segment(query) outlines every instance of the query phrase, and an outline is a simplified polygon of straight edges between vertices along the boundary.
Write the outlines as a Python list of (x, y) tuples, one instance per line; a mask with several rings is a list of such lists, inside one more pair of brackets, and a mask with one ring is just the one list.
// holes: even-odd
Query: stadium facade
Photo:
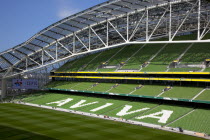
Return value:
[[(75, 14), (53, 24), (36, 34), (25, 42), (19, 45), (0, 53), (0, 65), (1, 81), (2, 97), (12, 90), (11, 83), (11, 78), (32, 78), (39, 79), (40, 88), (49, 81), (49, 72), (53, 69), (58, 68), (68, 60), (78, 57), (84, 54), (128, 44), (163, 43), (178, 43), (201, 42), (210, 42), (206, 35), (209, 31), (210, 18), (209, 16), (210, 4), (204, 0), (110, 0)], [(197, 34), (197, 38), (190, 40), (176, 40), (176, 36), (191, 34)]]

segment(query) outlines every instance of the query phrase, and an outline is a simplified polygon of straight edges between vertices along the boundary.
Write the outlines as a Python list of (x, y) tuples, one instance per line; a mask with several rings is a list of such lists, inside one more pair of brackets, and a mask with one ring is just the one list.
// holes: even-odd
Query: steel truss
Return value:
[[(210, 31), (210, 17), (209, 19), (210, 4), (204, 0), (172, 0), (168, 1), (164, 0), (116, 0), (112, 0), (99, 5), (64, 19), (46, 28), (22, 44), (4, 52), (0, 53), (0, 71), (4, 73), (3, 79), (34, 71), (56, 64), (60, 62), (64, 62), (68, 59), (77, 57), (86, 54), (122, 45), (131, 44), (160, 43), (178, 43), (201, 42), (210, 42), (207, 35)], [(196, 38), (189, 40), (177, 40), (178, 35), (191, 34), (197, 34)], [(164, 41), (160, 41), (160, 38), (165, 38)]]

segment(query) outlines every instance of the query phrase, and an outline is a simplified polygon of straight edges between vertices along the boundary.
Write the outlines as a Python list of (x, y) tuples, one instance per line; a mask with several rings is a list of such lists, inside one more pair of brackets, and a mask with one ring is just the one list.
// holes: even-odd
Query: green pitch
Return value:
[(41, 140), (50, 139), (69, 139), (73, 140), (78, 139), (98, 139), (102, 140), (113, 139), (123, 139), (127, 140), (136, 139), (147, 140), (151, 139), (160, 140), (166, 139), (175, 140), (177, 139), (182, 140), (188, 139), (193, 140), (201, 139), (195, 137), (174, 133), (158, 130), (140, 126), (133, 125), (117, 122), (100, 119), (78, 115), (62, 112), (52, 110), (44, 109), (22, 105), (12, 104), (0, 104), (0, 139), (28, 139), (26, 140), (37, 139)]

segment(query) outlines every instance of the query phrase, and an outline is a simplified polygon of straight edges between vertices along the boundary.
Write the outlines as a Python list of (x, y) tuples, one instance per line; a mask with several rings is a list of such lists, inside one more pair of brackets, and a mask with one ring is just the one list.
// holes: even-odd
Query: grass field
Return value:
[(133, 125), (117, 122), (99, 119), (78, 115), (50, 110), (27, 106), (14, 104), (0, 104), (0, 139), (4, 140), (15, 139), (22, 139), (33, 140), (37, 139), (42, 140), (65, 139), (77, 140), (84, 139), (98, 139), (102, 140), (121, 139), (130, 140), (135, 139), (150, 140), (164, 140), (162, 139), (169, 140), (167, 139), (174, 140), (186, 140), (184, 139), (197, 140), (202, 138), (198, 138), (190, 136), (174, 133), (153, 129), (145, 127)]
[[(167, 121), (167, 123), (169, 123), (173, 121), (183, 115), (187, 113), (193, 109), (191, 108), (184, 107), (178, 106), (162, 105), (158, 106), (157, 108), (150, 110), (143, 115), (148, 115), (154, 113), (155, 113), (161, 110), (171, 110), (173, 111), (172, 115), (173, 114)], [(164, 124), (158, 121), (153, 118), (145, 118), (140, 120), (141, 121), (143, 122), (155, 124), (161, 125), (165, 125)], [(139, 121), (138, 119), (134, 118), (132, 119), (137, 120)]]

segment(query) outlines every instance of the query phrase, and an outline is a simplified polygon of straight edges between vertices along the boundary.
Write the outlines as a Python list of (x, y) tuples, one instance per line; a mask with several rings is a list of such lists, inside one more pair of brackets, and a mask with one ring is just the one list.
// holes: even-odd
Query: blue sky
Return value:
[(107, 1), (108, 0), (0, 0), (1, 4), (0, 5), (0, 52), (1, 52), (8, 49), (20, 44), (27, 40), (35, 34), (46, 27), (68, 16), (91, 7), (97, 4)]

